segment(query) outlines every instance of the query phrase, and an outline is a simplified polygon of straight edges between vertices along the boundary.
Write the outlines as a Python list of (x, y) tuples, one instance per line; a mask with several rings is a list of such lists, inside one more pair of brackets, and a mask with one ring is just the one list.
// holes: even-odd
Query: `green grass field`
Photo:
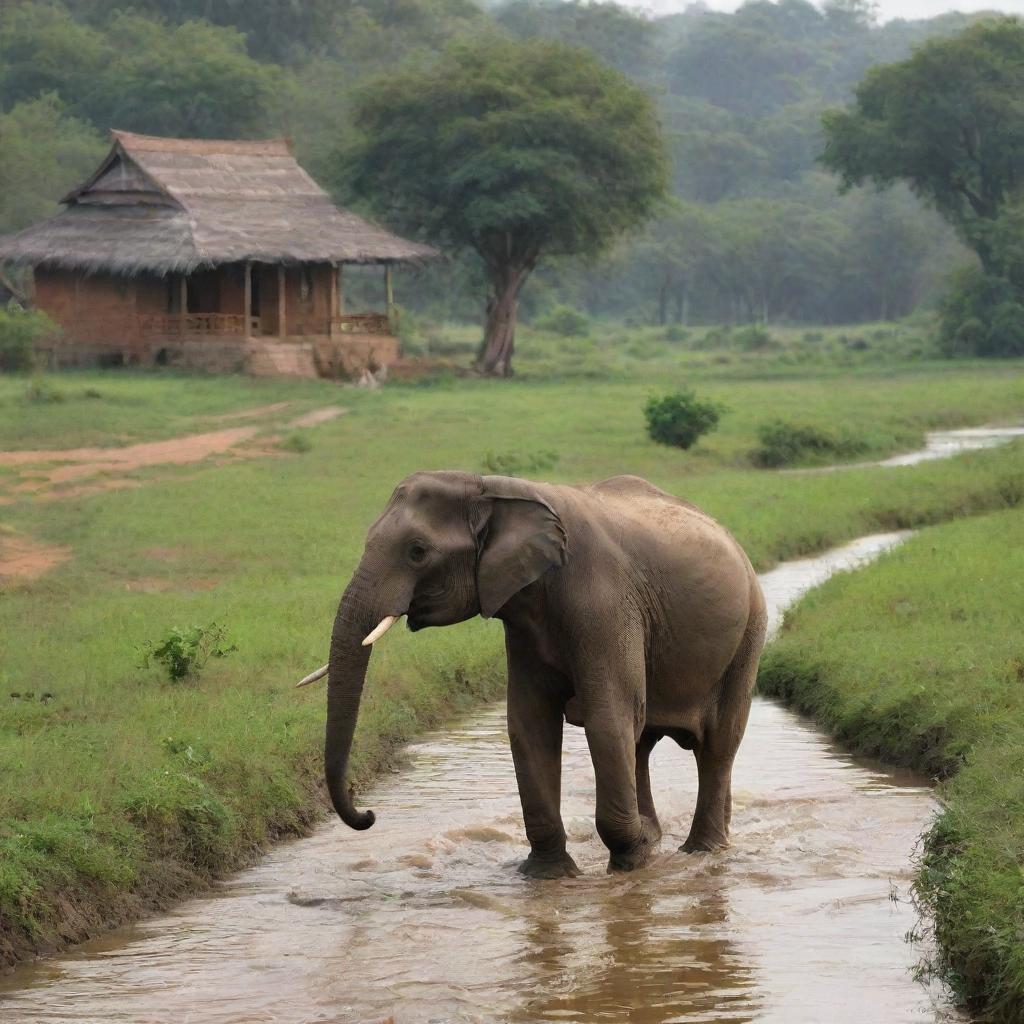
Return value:
[[(293, 414), (340, 403), (349, 414), (308, 431), (311, 448), (133, 471), (134, 489), (50, 502), (36, 501), (14, 490), (12, 466), (0, 476), (2, 530), (68, 548), (72, 557), (36, 581), (10, 584), (0, 595), (0, 920), (0, 954), (8, 959), (83, 935), (176, 895), (252, 858), (268, 837), (306, 829), (321, 807), (318, 794), (324, 693), (292, 690), (293, 681), (325, 660), (334, 606), (371, 523), (401, 476), (421, 468), (483, 469), (497, 457), (525, 461), (541, 453), (557, 453), (544, 478), (573, 483), (630, 471), (697, 502), (733, 529), (759, 568), (874, 530), (933, 523), (1024, 501), (1024, 466), (1019, 445), (898, 471), (870, 468), (814, 476), (754, 470), (748, 459), (759, 423), (776, 416), (861, 431), (878, 455), (917, 445), (926, 427), (1019, 419), (1024, 411), (1024, 364), (908, 363), (855, 368), (764, 365), (764, 381), (733, 365), (700, 365), (662, 355), (666, 369), (652, 377), (634, 367), (609, 379), (439, 382), (367, 392), (314, 382), (76, 373), (52, 378), (64, 402), (25, 402), (25, 378), (0, 378), (0, 449), (116, 444), (222, 428), (221, 414), (288, 400), (294, 404), (267, 417), (266, 435), (275, 437)], [(500, 626), (478, 620), (448, 629), (390, 636), (373, 659), (356, 743), (359, 784), (418, 729), (501, 688)], [(644, 436), (642, 406), (649, 393), (685, 383), (731, 407), (720, 428), (689, 453), (657, 447)], [(154, 668), (140, 669), (140, 646), (178, 625), (224, 623), (239, 651), (210, 664), (197, 685), (169, 684)]]
[(1024, 510), (1016, 509), (929, 528), (870, 568), (837, 577), (806, 597), (762, 662), (761, 687), (813, 715), (848, 747), (948, 779), (940, 789), (943, 811), (927, 834), (916, 883), (920, 901), (934, 915), (939, 954), (936, 966), (982, 1017), (1019, 1024), (1024, 1018), (1024, 892), (1021, 875), (1024, 854), (1024, 556)]

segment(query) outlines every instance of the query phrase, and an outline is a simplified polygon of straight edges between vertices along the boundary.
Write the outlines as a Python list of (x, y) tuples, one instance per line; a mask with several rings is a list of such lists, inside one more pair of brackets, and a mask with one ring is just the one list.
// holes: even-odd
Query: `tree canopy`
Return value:
[(596, 256), (621, 232), (643, 221), (665, 190), (666, 162), (650, 97), (623, 76), (585, 50), (550, 41), (515, 42), (493, 37), (455, 45), (434, 65), (376, 79), (360, 92), (353, 117), (361, 137), (350, 157), (351, 184), (390, 218), (454, 251), (471, 249), (486, 268), (492, 287), (486, 335), (480, 362), (483, 371), (505, 374), (510, 369), (515, 323), (515, 305), (521, 285), (543, 257), (562, 255)]
[(827, 112), (824, 118), (826, 138), (824, 164), (839, 174), (846, 188), (869, 181), (884, 187), (901, 180), (942, 214), (978, 254), (986, 270), (998, 270), (998, 255), (993, 246), (993, 225), (1007, 201), (1017, 196), (1024, 182), (1024, 24), (1014, 17), (980, 22), (953, 38), (928, 41), (906, 61), (872, 68), (857, 89), (855, 104), (848, 110)]
[[(398, 76), (432, 67), (453, 43), (481, 40), (572, 43), (622, 72), (651, 99), (669, 153), (669, 192), (704, 225), (698, 237), (654, 243), (645, 229), (618, 236), (605, 257), (552, 256), (541, 261), (520, 298), (525, 315), (541, 314), (552, 301), (580, 305), (589, 313), (641, 321), (692, 317), (704, 322), (768, 316), (813, 322), (872, 318), (884, 309), (896, 315), (934, 297), (948, 265), (964, 255), (953, 229), (902, 186), (883, 196), (866, 187), (837, 195), (834, 178), (815, 162), (823, 146), (821, 111), (849, 100), (870, 65), (905, 60), (914, 46), (961, 31), (976, 20), (956, 13), (921, 21), (874, 22), (869, 0), (751, 0), (729, 14), (695, 4), (680, 13), (657, 17), (605, 0), (253, 0), (20, 0), (0, 6), (0, 112), (10, 153), (0, 156), (5, 228), (23, 222), (15, 210), (42, 212), (89, 171), (76, 139), (92, 138), (98, 148), (111, 126), (155, 134), (243, 137), (288, 135), (302, 164), (343, 204), (366, 207), (337, 151), (352, 138), (356, 97), (376, 75)], [(487, 286), (475, 249), (464, 245), (448, 262), (400, 281), (401, 300), (435, 318), (472, 316), (469, 299)], [(784, 271), (753, 284), (736, 211), (751, 210), (749, 228), (775, 241), (764, 250)], [(662, 297), (663, 273), (686, 248), (685, 301), (678, 276)], [(395, 189), (375, 200), (375, 209), (386, 222), (401, 212)], [(899, 267), (899, 283), (884, 299), (882, 266)], [(1002, 219), (991, 244), (1008, 252), (1012, 236)], [(833, 277), (818, 273), (824, 236)], [(29, 126), (45, 101), (47, 113), (34, 133)], [(651, 263), (659, 250), (669, 263), (659, 270)], [(767, 231), (766, 218), (789, 227)]]

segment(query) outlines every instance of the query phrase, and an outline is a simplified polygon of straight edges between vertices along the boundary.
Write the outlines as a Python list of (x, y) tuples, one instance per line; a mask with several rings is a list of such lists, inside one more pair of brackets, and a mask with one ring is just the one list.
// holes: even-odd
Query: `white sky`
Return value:
[[(952, 10), (968, 12), (992, 10), (1024, 16), (1024, 0), (878, 0), (879, 18), (884, 21), (899, 17), (910, 19), (928, 18)], [(639, 7), (657, 14), (666, 14), (684, 9), (688, 4), (688, 0), (622, 0), (629, 6)], [(730, 11), (741, 5), (742, 0), (705, 0), (708, 6), (717, 10)]]

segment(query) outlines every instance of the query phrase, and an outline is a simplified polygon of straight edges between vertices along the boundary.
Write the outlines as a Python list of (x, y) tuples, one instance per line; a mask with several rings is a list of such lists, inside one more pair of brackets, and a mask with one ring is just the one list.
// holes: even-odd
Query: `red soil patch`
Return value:
[[(255, 437), (262, 428), (257, 425), (247, 425), (153, 442), (140, 443), (118, 448), (81, 448), (0, 452), (0, 466), (25, 467), (6, 489), (8, 495), (34, 496), (39, 501), (83, 496), (138, 486), (138, 482), (116, 475), (107, 480), (77, 483), (102, 474), (121, 474), (156, 465), (182, 465), (200, 462), (214, 455), (252, 457), (280, 454), (274, 449), (249, 447), (240, 452), (235, 450), (238, 445)], [(348, 411), (338, 405), (306, 413), (292, 422), (291, 427), (309, 427), (332, 420)], [(280, 402), (214, 418), (223, 420), (255, 417), (280, 411), (294, 403)], [(1, 496), (0, 504), (10, 504), (12, 500), (9, 496)]]
[(93, 448), (0, 452), (0, 465), (32, 465), (42, 463), (75, 463), (88, 466), (95, 472), (110, 470), (130, 470), (158, 464), (185, 464), (202, 460), (212, 454), (222, 452), (255, 435), (259, 429), (254, 426), (245, 426), (154, 442), (141, 443), (120, 448)]
[(289, 423), (289, 427), (296, 428), (312, 427), (334, 419), (348, 412), (346, 408), (334, 406), (310, 412), (299, 417)]
[(290, 401), (283, 401), (267, 405), (239, 411), (207, 417), (211, 422), (227, 422), (235, 420), (255, 418), (280, 412), (294, 404)]
[(69, 547), (46, 544), (21, 535), (9, 533), (0, 533), (0, 587), (16, 582), (30, 581), (38, 578), (53, 568), (69, 559), (72, 553)]

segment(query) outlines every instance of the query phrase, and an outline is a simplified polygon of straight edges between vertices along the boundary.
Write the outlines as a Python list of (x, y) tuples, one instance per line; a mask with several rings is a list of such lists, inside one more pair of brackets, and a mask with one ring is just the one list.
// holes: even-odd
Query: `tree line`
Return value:
[[(645, 141), (650, 167), (628, 160), (629, 126), (625, 118), (611, 125), (623, 145), (605, 170), (628, 168), (637, 185), (631, 217), (608, 210), (605, 229), (583, 224), (570, 245), (554, 237), (543, 243), (547, 260), (518, 259), (538, 268), (520, 297), (529, 315), (558, 298), (595, 313), (649, 322), (781, 320), (813, 322), (868, 320), (901, 315), (939, 295), (948, 269), (979, 248), (936, 201), (903, 174), (883, 180), (817, 162), (827, 143), (820, 115), (855, 99), (855, 88), (872, 66), (905, 60), (916, 46), (953, 37), (973, 22), (960, 15), (876, 25), (867, 0), (829, 0), (821, 9), (804, 0), (753, 0), (731, 15), (696, 6), (666, 18), (648, 18), (609, 2), (578, 0), (513, 0), (485, 9), (467, 0), (247, 0), (67, 0), (63, 3), (28, 0), (3, 7), (0, 25), (0, 231), (18, 228), (52, 209), (55, 197), (89, 172), (103, 151), (109, 126), (156, 134), (235, 137), (287, 134), (302, 164), (340, 200), (406, 231), (438, 234), (435, 214), (451, 215), (440, 170), (432, 167), (434, 195), (409, 202), (412, 173), (380, 140), (386, 133), (395, 80), (409, 83), (459, 52), (491, 53), (482, 75), (501, 67), (503, 47), (575, 47), (569, 65), (613, 68), (636, 92), (606, 85), (624, 111), (642, 94), (660, 126), (665, 163)], [(502, 315), (495, 290), (494, 243), (467, 234), (452, 248), (456, 256), (403, 289), (406, 300), (438, 317), (476, 316), (479, 291), (491, 283), (490, 317)], [(598, 134), (584, 138), (584, 118), (573, 129), (586, 154), (601, 153)], [(860, 185), (910, 181), (885, 193)], [(554, 71), (543, 102), (558, 103)], [(842, 174), (849, 191), (840, 195), (831, 169)], [(504, 194), (505, 205), (524, 199), (522, 189)], [(534, 211), (536, 222), (553, 216), (554, 206)], [(484, 81), (475, 102), (489, 102)]]

